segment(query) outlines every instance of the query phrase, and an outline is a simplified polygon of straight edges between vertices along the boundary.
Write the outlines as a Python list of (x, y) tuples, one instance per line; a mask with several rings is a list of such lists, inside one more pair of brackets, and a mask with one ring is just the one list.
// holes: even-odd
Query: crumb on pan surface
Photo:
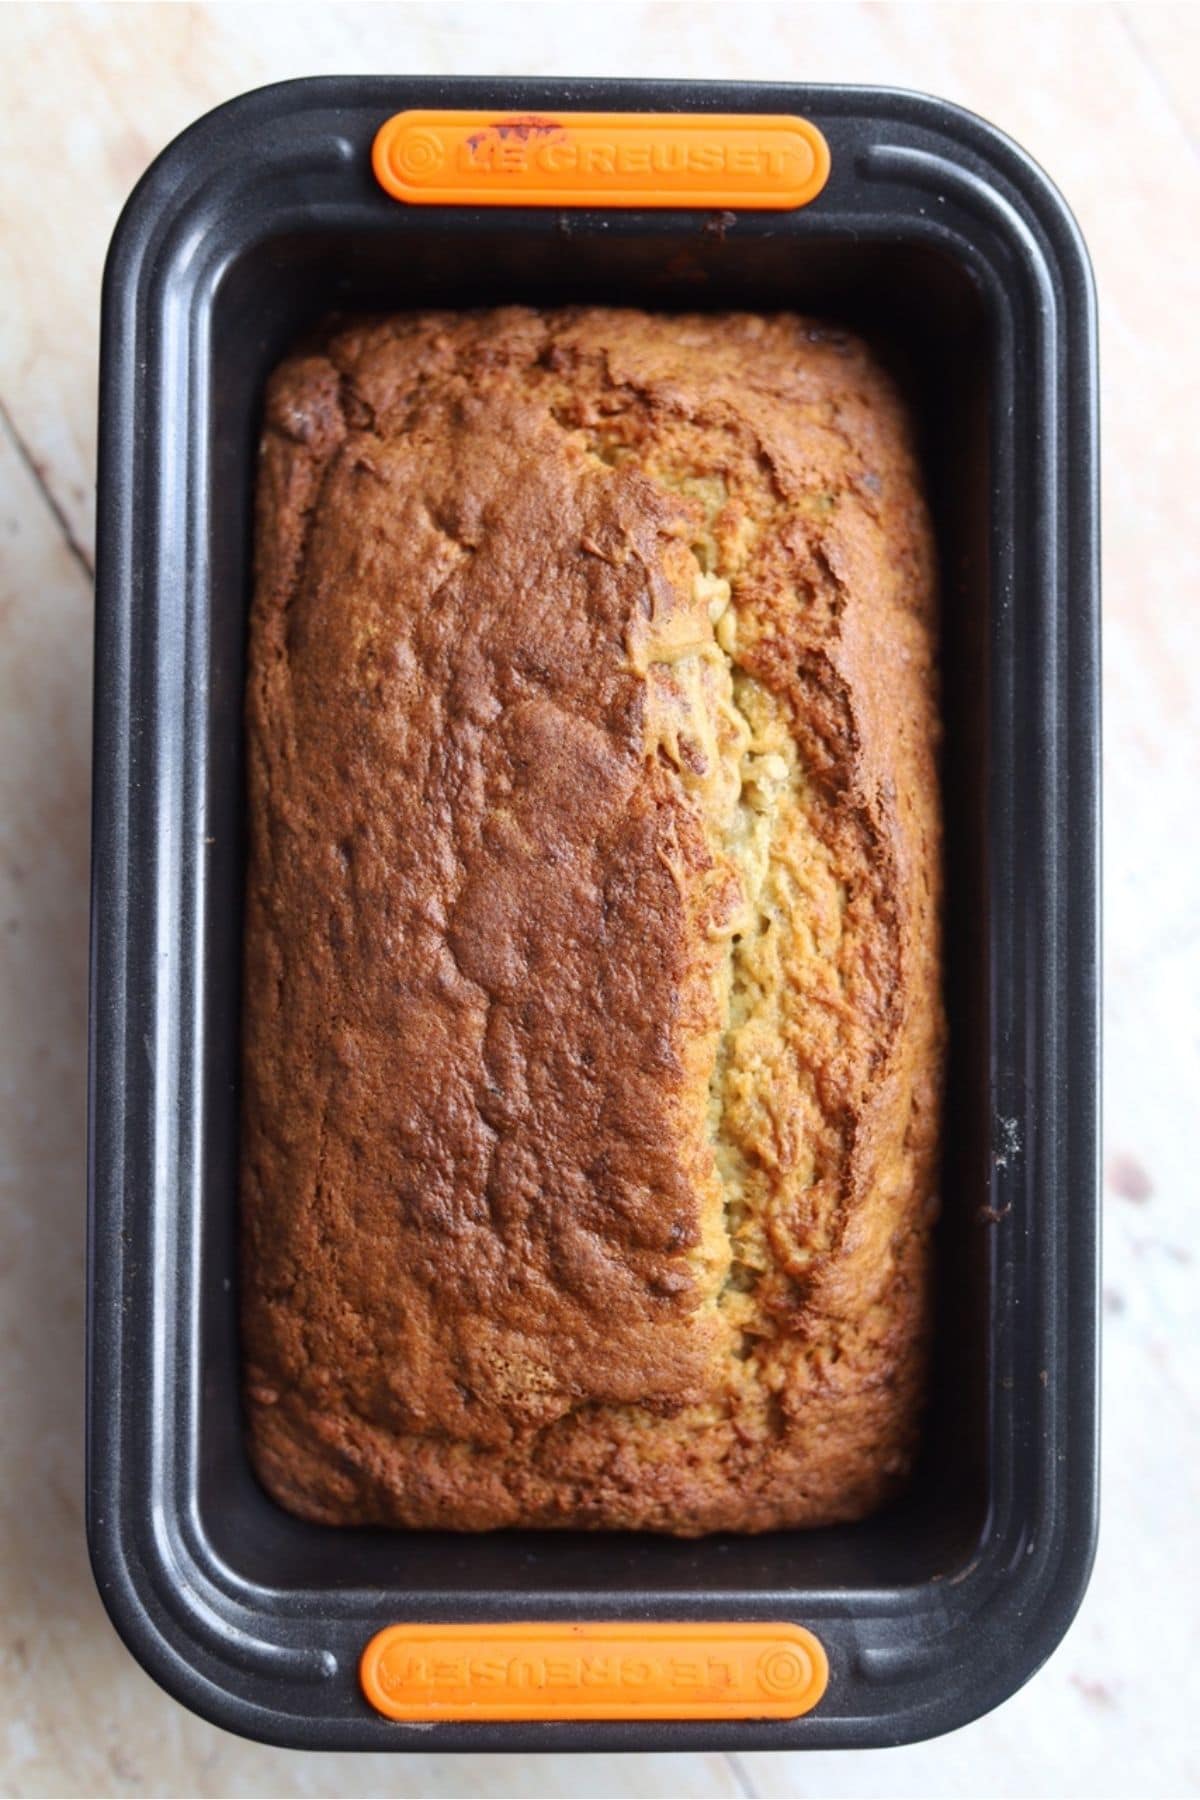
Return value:
[(508, 308), (367, 320), (284, 362), (270, 382), (261, 462), (247, 706), (249, 785), (242, 1180), (243, 1323), (251, 1449), (260, 1477), (283, 1504), (317, 1521), (474, 1529), (512, 1525), (747, 1531), (857, 1519), (894, 1492), (912, 1462), (924, 1375), (942, 1052), (933, 554), (906, 419), (890, 384), (861, 343), (798, 318)]

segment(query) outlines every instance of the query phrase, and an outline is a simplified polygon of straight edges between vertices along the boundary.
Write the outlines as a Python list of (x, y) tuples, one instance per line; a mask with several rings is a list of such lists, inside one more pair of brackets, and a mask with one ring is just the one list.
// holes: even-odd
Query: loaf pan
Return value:
[[(143, 178), (118, 224), (104, 278), (98, 547), (90, 1110), (88, 1528), (95, 1575), (112, 1619), (137, 1658), (179, 1700), (232, 1731), (285, 1745), (326, 1749), (780, 1749), (895, 1744), (947, 1731), (998, 1704), (1039, 1666), (1073, 1617), (1090, 1571), (1097, 1512), (1098, 681), (1097, 442), (1094, 301), (1086, 254), (1071, 215), (1042, 172), (989, 124), (931, 97), (871, 88), (357, 78), (289, 82), (232, 101), (182, 134)], [(948, 857), (947, 1000), (952, 1038), (932, 1395), (919, 1468), (902, 1503), (855, 1527), (685, 1542), (632, 1534), (425, 1534), (312, 1527), (276, 1508), (250, 1473), (239, 1406), (236, 1246), (240, 933), (243, 855), (241, 710), (256, 444), (265, 375), (302, 331), (328, 312), (511, 301), (803, 310), (866, 332), (915, 396), (940, 546)], [(371, 147), (384, 120), (412, 109), (467, 109), (493, 120), (554, 121), (565, 113), (803, 117), (829, 145), (829, 179), (808, 205), (747, 207), (730, 191), (480, 202), (466, 193), (407, 205), (372, 175)], [(467, 1625), (522, 1703), (494, 1718), (481, 1688), (415, 1732), (367, 1703), (358, 1662), (383, 1627)], [(803, 1717), (720, 1703), (671, 1719), (665, 1689), (690, 1679), (679, 1626), (715, 1656), (748, 1626), (811, 1631), (828, 1661), (828, 1688)], [(587, 1719), (510, 1628), (546, 1626), (554, 1643), (579, 1624), (622, 1628), (627, 1701)]]

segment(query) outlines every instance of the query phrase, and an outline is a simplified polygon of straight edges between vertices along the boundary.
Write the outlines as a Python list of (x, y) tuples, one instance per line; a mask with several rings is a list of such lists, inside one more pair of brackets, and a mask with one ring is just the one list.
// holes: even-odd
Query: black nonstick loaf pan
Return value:
[[(196, 1712), (251, 1737), (306, 1748), (657, 1749), (866, 1746), (907, 1742), (958, 1726), (1009, 1696), (1051, 1652), (1076, 1610), (1091, 1568), (1097, 1511), (1098, 711), (1097, 421), (1094, 298), (1086, 254), (1069, 211), (1039, 169), (992, 126), (931, 97), (871, 88), (357, 77), (290, 82), (231, 101), (178, 137), (136, 188), (115, 233), (104, 280), (97, 617), (90, 1121), (88, 1527), (96, 1580), (117, 1628), (146, 1669)], [(802, 310), (864, 331), (896, 368), (917, 409), (942, 569), (943, 770), (948, 848), (946, 995), (951, 1041), (932, 1395), (918, 1470), (903, 1501), (858, 1526), (743, 1538), (555, 1533), (412, 1533), (315, 1527), (278, 1509), (250, 1472), (240, 1412), (235, 1248), (243, 826), (242, 692), (256, 446), (265, 376), (300, 333), (329, 312), (510, 301)]]

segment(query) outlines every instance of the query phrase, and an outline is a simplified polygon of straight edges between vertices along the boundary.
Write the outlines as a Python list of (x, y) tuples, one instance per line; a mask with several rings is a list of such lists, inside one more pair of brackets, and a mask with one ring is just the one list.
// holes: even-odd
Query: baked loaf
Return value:
[(359, 322), (283, 364), (268, 387), (248, 679), (249, 845), (244, 1033), (243, 1310), (250, 1443), (259, 1476), (281, 1504), (315, 1521), (470, 1529), (515, 1525), (749, 1531), (857, 1519), (895, 1490), (912, 1458), (922, 1387), (942, 1042), (932, 547), (905, 420), (891, 384), (858, 341), (797, 318), (512, 308)]

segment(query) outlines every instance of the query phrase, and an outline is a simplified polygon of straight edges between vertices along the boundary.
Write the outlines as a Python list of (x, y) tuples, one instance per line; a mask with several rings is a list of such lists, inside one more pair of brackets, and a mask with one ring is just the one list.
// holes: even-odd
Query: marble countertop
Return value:
[[(656, 1795), (1171, 1796), (1200, 1794), (1200, 1602), (1187, 1546), (1200, 1499), (1194, 1154), (1185, 1124), (1200, 1092), (1200, 616), (1196, 521), (1200, 175), (1200, 10), (1186, 5), (664, 5), (9, 5), (0, 10), (0, 903), (0, 1436), (6, 1469), (0, 1508), (0, 1791), (17, 1795)], [(296, 74), (382, 70), (855, 80), (923, 89), (957, 100), (1002, 125), (1050, 171), (1079, 217), (1098, 272), (1104, 368), (1106, 917), (1105, 1385), (1104, 1518), (1097, 1571), (1076, 1625), (1034, 1682), (988, 1718), (931, 1744), (866, 1755), (696, 1755), (688, 1757), (304, 1756), (240, 1742), (191, 1716), (155, 1688), (113, 1635), (90, 1580), (82, 1533), (83, 1212), (91, 617), (98, 288), (104, 250), (121, 202), (156, 150), (199, 113), (238, 91)]]

